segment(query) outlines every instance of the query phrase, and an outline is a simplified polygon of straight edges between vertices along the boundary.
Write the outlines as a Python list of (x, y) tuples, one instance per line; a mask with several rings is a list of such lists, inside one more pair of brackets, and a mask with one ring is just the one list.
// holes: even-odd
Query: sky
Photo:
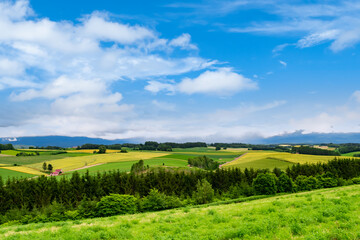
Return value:
[(168, 141), (244, 142), (254, 139), (298, 131), (305, 133), (360, 132), (360, 43), (360, 1), (286, 1), (278, 0), (140, 1), (90, 1), (0, 0), (0, 137), (40, 136), (53, 135), (96, 137), (110, 139), (130, 139)]

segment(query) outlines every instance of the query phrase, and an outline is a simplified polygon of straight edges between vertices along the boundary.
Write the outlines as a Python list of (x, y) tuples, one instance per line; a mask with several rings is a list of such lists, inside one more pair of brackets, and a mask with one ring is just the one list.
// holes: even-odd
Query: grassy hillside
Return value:
[(360, 185), (352, 186), (314, 191), (273, 197), (241, 203), (215, 206), (203, 206), (158, 212), (93, 219), (23, 225), (2, 226), (0, 230), (0, 239), (360, 239)]

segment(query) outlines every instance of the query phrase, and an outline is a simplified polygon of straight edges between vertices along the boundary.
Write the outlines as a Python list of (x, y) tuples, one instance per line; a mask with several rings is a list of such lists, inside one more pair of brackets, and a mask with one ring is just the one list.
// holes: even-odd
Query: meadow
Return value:
[(342, 156), (353, 157), (354, 154), (360, 154), (360, 151), (356, 151), (358, 152), (352, 152), (344, 154), (342, 154)]
[(360, 185), (349, 186), (278, 196), (238, 203), (215, 205), (220, 203), (181, 208), (163, 211), (83, 220), (73, 220), (62, 222), (42, 223), (23, 225), (3, 225), (0, 231), (0, 239), (143, 239), (315, 239), (360, 239)]
[[(285, 152), (268, 151), (262, 150), (255, 151), (249, 151), (245, 154), (236, 160), (223, 165), (223, 167), (232, 167), (244, 169), (246, 168), (263, 169), (267, 168), (272, 169), (275, 167), (277, 167), (283, 170), (292, 165), (298, 163), (302, 164), (307, 163), (324, 163), (335, 158), (334, 156), (309, 155), (301, 154), (293, 154)], [(347, 156), (336, 157), (340, 159), (349, 157)]]
[(14, 177), (16, 178), (23, 177), (27, 178), (28, 177), (33, 177), (37, 175), (30, 174), (28, 173), (24, 173), (19, 171), (15, 171), (10, 169), (2, 168), (0, 166), (0, 176), (4, 178), (3, 180), (6, 180), (7, 177), (11, 177), (10, 178)]

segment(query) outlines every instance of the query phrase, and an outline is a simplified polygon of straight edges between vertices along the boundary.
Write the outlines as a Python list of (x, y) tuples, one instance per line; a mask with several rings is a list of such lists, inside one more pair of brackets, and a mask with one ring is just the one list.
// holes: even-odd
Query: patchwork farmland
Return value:
[[(64, 175), (71, 174), (75, 171), (82, 173), (88, 171), (91, 173), (103, 172), (116, 170), (123, 171), (130, 171), (132, 165), (140, 160), (144, 160), (144, 164), (153, 167), (158, 167), (181, 168), (185, 169), (189, 168), (187, 159), (201, 156), (206, 156), (220, 163), (222, 168), (238, 168), (243, 169), (247, 168), (260, 169), (268, 169), (279, 168), (283, 170), (294, 164), (301, 163), (324, 163), (335, 158), (332, 156), (328, 156), (297, 154), (282, 152), (259, 150), (249, 150), (246, 148), (233, 148), (217, 150), (213, 147), (199, 147), (186, 149), (174, 148), (172, 152), (130, 150), (123, 154), (118, 150), (107, 149), (106, 154), (93, 154), (94, 149), (82, 149), (78, 150), (70, 149), (66, 150), (66, 153), (60, 154), (55, 150), (25, 149), (27, 150), (10, 150), (2, 151), (0, 159), (0, 169), (2, 172), (1, 176), (4, 178), (11, 177), (28, 177), (44, 175), (42, 171), (43, 163), (50, 164), (56, 169), (62, 169)], [(38, 152), (37, 156), (17, 156), (15, 155), (22, 152)], [(337, 158), (347, 158), (351, 156), (350, 154), (346, 154)]]

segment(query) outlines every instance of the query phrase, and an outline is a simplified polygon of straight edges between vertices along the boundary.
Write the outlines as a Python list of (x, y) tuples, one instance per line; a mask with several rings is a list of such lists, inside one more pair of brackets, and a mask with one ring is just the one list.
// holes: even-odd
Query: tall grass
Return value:
[(32, 224), (22, 226), (18, 225), (0, 227), (0, 239), (360, 239), (360, 233), (360, 202), (359, 185), (345, 187), (319, 190), (317, 191), (278, 196), (247, 202), (216, 206), (203, 206), (196, 208), (187, 207), (183, 209), (171, 210), (149, 213), (83, 220), (70, 221), (64, 222)]

